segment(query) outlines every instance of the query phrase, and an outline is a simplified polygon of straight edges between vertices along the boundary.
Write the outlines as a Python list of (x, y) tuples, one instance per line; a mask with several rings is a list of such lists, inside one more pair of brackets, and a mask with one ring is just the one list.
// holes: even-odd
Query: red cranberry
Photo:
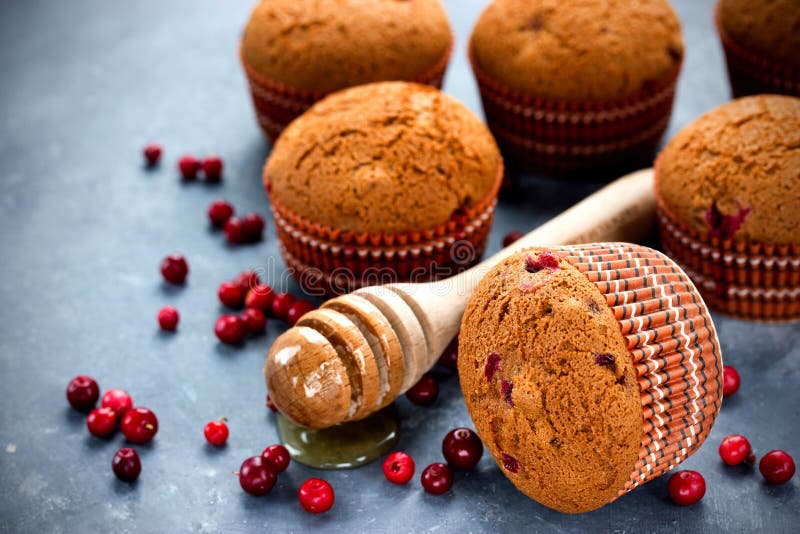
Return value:
[(524, 236), (521, 232), (517, 231), (511, 231), (504, 236), (502, 242), (503, 247), (507, 247), (515, 242)]
[(245, 325), (247, 331), (252, 334), (260, 334), (264, 333), (267, 323), (267, 319), (265, 315), (261, 310), (253, 308), (248, 308), (242, 313), (241, 318)]
[(242, 307), (245, 301), (246, 289), (234, 281), (227, 281), (219, 284), (217, 294), (219, 299), (222, 304), (228, 307), (237, 309)]
[(511, 407), (515, 407), (515, 405), (512, 397), (513, 387), (513, 382), (505, 379), (501, 379), (501, 393), (503, 396), (506, 403)]
[(158, 163), (160, 158), (162, 154), (162, 148), (160, 144), (154, 143), (150, 143), (145, 146), (143, 150), (143, 154), (148, 165), (149, 166), (154, 166)]
[(512, 473), (517, 473), (520, 468), (520, 464), (518, 460), (513, 456), (506, 453), (502, 453), (502, 462), (505, 469)]
[(158, 322), (162, 330), (169, 331), (175, 331), (179, 321), (179, 313), (176, 308), (169, 306), (165, 306), (160, 309), (157, 315)]
[(202, 162), (202, 169), (207, 180), (216, 182), (222, 178), (223, 166), (223, 161), (219, 156), (211, 155), (204, 158)]
[(458, 336), (456, 336), (448, 345), (440, 356), (437, 363), (445, 367), (453, 370), (457, 370), (458, 354)]
[(248, 270), (238, 274), (234, 281), (239, 284), (247, 290), (256, 286), (261, 283), (259, 275), (254, 271)]
[(121, 419), (128, 410), (132, 408), (133, 405), (132, 398), (126, 391), (118, 388), (114, 388), (107, 391), (102, 397), (100, 406), (109, 408), (115, 412), (118, 419)]
[(132, 443), (141, 444), (149, 442), (156, 434), (158, 430), (158, 421), (156, 415), (149, 409), (142, 407), (134, 407), (127, 411), (123, 417), (121, 424), (121, 430), (126, 439)]
[(266, 399), (266, 405), (269, 409), (270, 411), (274, 413), (278, 411), (276, 406), (272, 400), (269, 394), (267, 394)]
[(208, 422), (204, 428), (204, 436), (209, 444), (219, 447), (226, 443), (229, 435), (229, 430), (226, 422), (227, 418), (221, 418), (221, 419)]
[(440, 495), (445, 493), (451, 489), (453, 481), (453, 475), (451, 469), (446, 465), (442, 463), (432, 463), (423, 470), (421, 477), (421, 482), (424, 489), (429, 493), (436, 495)]
[(471, 470), (477, 465), (483, 453), (483, 447), (482, 443), (475, 432), (467, 428), (457, 428), (450, 431), (445, 437), (442, 444), (442, 452), (449, 465), (460, 469)]
[(615, 362), (615, 358), (613, 354), (607, 353), (595, 353), (594, 358), (595, 364), (602, 366), (612, 366)]
[(217, 199), (209, 206), (207, 214), (212, 224), (217, 227), (222, 228), (226, 225), (227, 221), (234, 215), (234, 207), (226, 201), (222, 199)]
[(792, 457), (783, 450), (772, 450), (765, 454), (761, 459), (759, 463), (759, 470), (769, 484), (783, 484), (789, 481), (795, 473), (795, 464)]
[(90, 411), (95, 405), (99, 397), (99, 387), (97, 383), (93, 378), (83, 375), (79, 375), (69, 382), (66, 390), (66, 394), (68, 401), (73, 408), (79, 411), (86, 412)]
[(108, 437), (115, 431), (118, 419), (116, 414), (112, 409), (105, 407), (92, 409), (87, 417), (86, 422), (89, 432), (93, 435), (99, 437)]
[(526, 259), (525, 266), (526, 270), (531, 273), (535, 273), (545, 269), (552, 271), (559, 269), (558, 257), (549, 252), (545, 251), (540, 253), (536, 259), (529, 255)]
[(432, 375), (426, 373), (419, 381), (406, 392), (406, 396), (412, 403), (424, 406), (431, 405), (438, 398), (438, 384)]
[(743, 435), (734, 434), (726, 437), (721, 441), (718, 451), (721, 458), (727, 465), (734, 466), (744, 462), (752, 464), (755, 460), (750, 443)]
[(260, 456), (255, 456), (247, 459), (242, 463), (238, 473), (240, 485), (244, 491), (251, 495), (257, 496), (261, 496), (265, 495), (271, 491), (275, 484), (277, 476), (272, 467)]
[(668, 484), (668, 493), (673, 502), (681, 506), (687, 506), (695, 503), (701, 500), (705, 494), (706, 488), (705, 480), (699, 472), (688, 470), (675, 472), (669, 479)]
[(319, 514), (327, 511), (333, 506), (334, 500), (334, 491), (331, 485), (327, 481), (316, 478), (310, 478), (303, 483), (300, 488), (298, 494), (299, 501), (302, 507), (308, 512), (314, 514)]
[(274, 290), (268, 285), (260, 284), (255, 286), (247, 292), (245, 300), (245, 307), (250, 308), (257, 309), (263, 312), (267, 312), (271, 309), (275, 295)]
[(185, 180), (192, 181), (197, 178), (197, 174), (200, 168), (200, 163), (194, 156), (186, 154), (179, 159), (178, 166), (181, 175)]
[(492, 382), (499, 368), (501, 360), (500, 356), (497, 352), (493, 352), (488, 355), (486, 363), (484, 367), (484, 373), (486, 381), (490, 383)]
[(296, 300), (290, 293), (281, 293), (274, 296), (271, 305), (272, 313), (275, 317), (286, 320), (287, 313)]
[(281, 473), (287, 469), (290, 463), (290, 455), (288, 451), (284, 446), (278, 444), (267, 446), (264, 450), (263, 449), (261, 456), (267, 463), (271, 465), (274, 470), (277, 474)]
[(397, 451), (390, 454), (385, 460), (383, 464), (383, 472), (386, 478), (392, 483), (400, 485), (405, 484), (410, 481), (414, 474), (415, 468), (415, 464), (411, 456), (403, 452)]
[(228, 344), (237, 344), (244, 340), (246, 333), (246, 327), (244, 321), (239, 317), (235, 315), (223, 315), (217, 319), (214, 329), (216, 335), (221, 342)]
[(188, 274), (189, 268), (188, 263), (182, 255), (176, 254), (172, 254), (163, 259), (160, 267), (162, 276), (167, 282), (178, 285), (183, 284)]
[(127, 482), (133, 482), (139, 477), (141, 470), (141, 463), (138, 455), (136, 451), (130, 448), (122, 448), (116, 452), (112, 460), (112, 468), (118, 479)]
[(739, 390), (741, 382), (740, 376), (736, 368), (727, 365), (723, 367), (723, 396), (729, 396), (734, 394)]
[(242, 223), (247, 241), (252, 242), (259, 242), (263, 237), (263, 232), (265, 224), (262, 216), (256, 213), (248, 213), (242, 217)]
[(230, 217), (224, 225), (224, 231), (227, 241), (232, 244), (239, 244), (247, 242), (247, 237), (242, 220), (236, 217)]
[(316, 307), (312, 302), (304, 300), (297, 300), (288, 310), (285, 317), (286, 323), (293, 327), (301, 317), (312, 310), (316, 309)]

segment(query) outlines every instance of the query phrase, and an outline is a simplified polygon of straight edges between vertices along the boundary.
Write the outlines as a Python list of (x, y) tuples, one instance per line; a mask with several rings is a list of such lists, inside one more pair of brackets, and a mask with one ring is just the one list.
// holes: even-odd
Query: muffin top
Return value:
[(800, 2), (796, 0), (720, 0), (718, 6), (719, 21), (726, 34), (741, 46), (762, 56), (800, 68)]
[(324, 92), (330, 92), (349, 86), (384, 80), (411, 80), (435, 66), (447, 53), (452, 42), (452, 34), (446, 14), (439, 0), (262, 0), (254, 9), (242, 38), (242, 56), (249, 67), (265, 77), (295, 88)]
[(577, 101), (610, 100), (627, 97), (663, 80), (675, 71), (683, 56), (683, 44), (679, 21), (667, 0), (496, 0), (482, 14), (473, 32), (470, 45), (473, 60), (478, 68), (494, 80), (514, 90), (537, 97)]
[(658, 158), (656, 185), (658, 195), (672, 214), (697, 230), (739, 240), (750, 239), (771, 243), (800, 243), (800, 99), (786, 96), (760, 95), (735, 100), (712, 110), (684, 128), (670, 141)]
[(470, 207), (484, 199), (492, 192), (502, 168), (502, 161), (494, 139), (480, 120), (463, 105), (439, 91), (430, 87), (406, 82), (383, 82), (346, 89), (326, 97), (289, 125), (277, 141), (264, 169), (264, 180), (273, 198), (295, 213), (313, 222), (333, 228), (362, 233), (392, 233), (432, 228), (448, 221), (455, 209)]
[(572, 513), (588, 511), (614, 500), (626, 483), (637, 462), (643, 428), (643, 416), (636, 370), (618, 321), (600, 291), (577, 267), (547, 250), (531, 249), (506, 258), (483, 278), (467, 306), (459, 336), (459, 376), (465, 401), (480, 437), (505, 474), (526, 495), (555, 510)]

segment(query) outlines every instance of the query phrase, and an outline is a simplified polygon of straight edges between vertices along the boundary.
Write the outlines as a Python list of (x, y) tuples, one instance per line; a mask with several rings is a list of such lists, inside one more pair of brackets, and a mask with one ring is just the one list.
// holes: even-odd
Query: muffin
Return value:
[(623, 0), (586, 0), (581, 2), (556, 0), (494, 0), (481, 15), (471, 35), (469, 54), (481, 94), (487, 121), (505, 155), (513, 157), (525, 170), (558, 174), (625, 166), (631, 168), (650, 158), (669, 122), (676, 83), (684, 52), (679, 20), (666, 0), (631, 2)]
[(578, 513), (593, 510), (675, 467), (697, 450), (709, 433), (721, 405), (722, 360), (714, 326), (699, 293), (679, 267), (666, 256), (646, 247), (621, 243), (525, 250), (502, 261), (483, 278), (466, 308), (459, 336), (458, 370), (465, 401), (478, 434), (504, 474), (527, 496), (559, 512)]
[(684, 128), (667, 145), (656, 161), (655, 183), (663, 250), (680, 263), (698, 286), (711, 307), (741, 318), (761, 320), (800, 320), (800, 98), (762, 95), (738, 99), (712, 110)]
[(482, 254), (491, 224), (504, 165), (494, 139), (481, 121), (463, 105), (432, 87), (406, 82), (384, 82), (345, 89), (318, 102), (283, 132), (267, 161), (263, 175), (285, 260), (306, 289), (323, 288), (328, 294), (340, 294), (361, 286), (404, 280), (425, 281), (454, 274), (475, 263)]
[(716, 24), (726, 57), (730, 83), (734, 97), (766, 93), (800, 96), (800, 3), (796, 0), (719, 0), (716, 11)]
[(419, 82), (440, 88), (450, 55), (453, 39), (447, 16), (439, 0), (343, 0), (335, 2), (322, 2), (315, 0), (268, 0), (257, 4), (244, 31), (240, 48), (241, 59), (247, 76), (259, 124), (267, 137), (274, 142), (286, 125), (327, 94), (347, 87), (379, 81), (402, 80)]

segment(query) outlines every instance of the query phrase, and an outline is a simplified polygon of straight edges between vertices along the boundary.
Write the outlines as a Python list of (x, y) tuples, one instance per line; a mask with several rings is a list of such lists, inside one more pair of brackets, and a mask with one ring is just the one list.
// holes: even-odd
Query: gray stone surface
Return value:
[[(377, 463), (357, 470), (322, 473), (294, 464), (267, 499), (243, 495), (232, 472), (247, 457), (276, 440), (274, 420), (265, 408), (261, 367), (268, 344), (284, 327), (272, 321), (267, 336), (238, 349), (218, 345), (211, 328), (220, 310), (215, 297), (216, 284), (245, 268), (264, 268), (271, 284), (299, 290), (282, 276), (275, 236), (270, 227), (265, 243), (232, 249), (206, 225), (205, 210), (212, 199), (224, 195), (242, 211), (269, 212), (258, 176), (268, 148), (256, 127), (236, 53), (238, 37), (252, 2), (197, 0), (131, 2), (8, 0), (0, 3), (0, 243), (0, 392), (0, 530), (12, 532), (137, 532), (390, 531), (731, 531), (787, 532), (798, 528), (798, 477), (784, 487), (769, 487), (752, 469), (723, 467), (715, 451), (722, 437), (735, 431), (747, 434), (760, 454), (772, 448), (787, 448), (800, 460), (800, 327), (750, 324), (715, 315), (726, 362), (738, 366), (744, 379), (741, 391), (727, 402), (705, 447), (683, 465), (703, 472), (709, 489), (702, 503), (683, 509), (669, 503), (664, 477), (595, 512), (579, 516), (560, 515), (534, 503), (515, 490), (487, 456), (473, 473), (457, 473), (454, 489), (442, 498), (425, 495), (416, 479), (405, 488), (387, 484)], [(159, 415), (162, 430), (151, 444), (139, 447), (144, 467), (140, 480), (132, 486), (116, 481), (109, 466), (114, 451), (124, 444), (120, 435), (106, 442), (87, 435), (82, 416), (69, 409), (63, 391), (71, 376), (93, 374), (103, 388), (122, 387)], [(674, 0), (683, 22), (688, 49), (670, 133), (729, 97), (721, 54), (711, 21), (711, 1)], [(432, 409), (420, 409), (400, 400), (404, 431), (399, 446), (413, 455), (419, 468), (440, 459), (440, 440), (452, 426), (470, 424), (455, 377), (444, 375), (441, 398)], [(563, 183), (532, 179), (526, 182), (524, 199), (501, 204), (489, 247), (495, 251), (507, 230), (532, 228), (598, 187), (598, 183)], [(467, 36), (484, 1), (446, 1), (457, 35), (456, 53), (447, 78), (446, 90), (480, 113), (476, 89), (463, 52)], [(181, 184), (174, 163), (182, 152), (222, 154), (227, 164), (223, 185)], [(321, 474), (336, 487), (337, 500), (332, 512), (318, 518), (301, 511), (294, 494), (304, 478)], [(172, 250), (184, 253), (192, 265), (188, 285), (178, 289), (161, 285), (158, 261)], [(230, 417), (231, 439), (221, 451), (204, 445), (203, 423), (222, 414)], [(154, 314), (163, 304), (177, 305), (183, 315), (178, 333), (166, 336), (157, 330)], [(162, 166), (151, 172), (143, 169), (139, 149), (151, 139), (166, 146)]]

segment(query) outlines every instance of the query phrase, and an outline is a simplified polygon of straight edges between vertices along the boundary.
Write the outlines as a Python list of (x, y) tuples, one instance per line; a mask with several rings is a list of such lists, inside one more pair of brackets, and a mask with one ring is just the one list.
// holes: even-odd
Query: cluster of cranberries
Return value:
[(263, 237), (265, 222), (262, 216), (254, 212), (248, 213), (241, 217), (234, 217), (235, 209), (233, 205), (224, 199), (216, 199), (209, 207), (207, 213), (210, 221), (212, 225), (223, 230), (225, 234), (227, 241), (232, 244), (254, 243), (260, 241)]
[[(209, 155), (201, 159), (195, 157), (187, 154), (182, 156), (178, 162), (178, 168), (183, 179), (190, 181), (196, 180), (201, 171), (208, 182), (219, 182), (222, 178), (223, 168), (224, 164), (222, 158), (216, 155)], [(151, 167), (158, 165), (163, 152), (162, 146), (156, 143), (148, 143), (143, 150), (143, 155), (148, 166)]]
[[(89, 376), (81, 375), (71, 380), (68, 384), (66, 391), (68, 401), (74, 409), (88, 414), (86, 420), (87, 428), (92, 435), (103, 438), (108, 438), (115, 432), (118, 426), (126, 439), (133, 444), (143, 444), (151, 441), (158, 431), (158, 419), (152, 411), (143, 407), (134, 407), (132, 397), (122, 389), (116, 388), (106, 391), (101, 398), (101, 407), (95, 407), (100, 395), (100, 390), (96, 381)], [(141, 462), (135, 450), (126, 447), (118, 450), (112, 461), (112, 467), (115, 474), (119, 479), (128, 482), (136, 480), (141, 472)]]

